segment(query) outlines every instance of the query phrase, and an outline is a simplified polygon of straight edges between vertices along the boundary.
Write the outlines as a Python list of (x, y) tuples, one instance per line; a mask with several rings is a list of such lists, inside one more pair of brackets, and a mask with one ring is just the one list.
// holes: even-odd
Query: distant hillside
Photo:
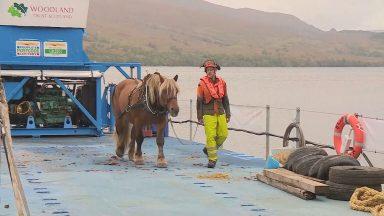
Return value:
[(138, 61), (146, 65), (177, 65), (184, 66), (199, 65), (205, 57), (214, 57), (224, 66), (384, 66), (384, 33), (378, 33), (358, 31), (334, 31), (324, 32), (304, 22), (293, 16), (279, 13), (270, 13), (249, 9), (234, 9), (213, 4), (200, 0), (114, 0), (113, 3), (100, 0), (91, 0), (90, 5), (85, 48), (91, 59), (99, 61)]

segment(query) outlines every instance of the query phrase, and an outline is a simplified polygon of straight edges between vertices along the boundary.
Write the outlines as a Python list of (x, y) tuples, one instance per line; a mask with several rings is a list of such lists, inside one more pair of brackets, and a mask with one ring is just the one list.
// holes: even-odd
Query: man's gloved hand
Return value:
[(229, 123), (230, 122), (230, 118), (232, 117), (228, 116), (226, 118), (226, 122)]

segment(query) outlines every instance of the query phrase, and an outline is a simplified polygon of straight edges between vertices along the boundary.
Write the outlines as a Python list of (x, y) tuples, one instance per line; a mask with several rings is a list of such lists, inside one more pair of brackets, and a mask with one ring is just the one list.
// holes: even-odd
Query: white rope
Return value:
[[(177, 140), (183, 145), (189, 145), (185, 143), (179, 138), (179, 137), (176, 132), (175, 127), (174, 129), (173, 123), (171, 118), (170, 116), (168, 121), (171, 123), (171, 127), (174, 134)], [(197, 129), (199, 125), (197, 123), (197, 126), (196, 126), (194, 135), (190, 143), (191, 144), (193, 143), (196, 135)]]

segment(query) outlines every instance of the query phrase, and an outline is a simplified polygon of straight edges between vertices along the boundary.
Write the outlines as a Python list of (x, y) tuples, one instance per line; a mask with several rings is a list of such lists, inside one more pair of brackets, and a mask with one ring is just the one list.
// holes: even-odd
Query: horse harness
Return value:
[[(131, 92), (128, 97), (128, 104), (123, 112), (120, 113), (119, 118), (120, 118), (126, 113), (130, 112), (131, 110), (144, 107), (144, 109), (153, 115), (157, 116), (164, 115), (167, 113), (167, 110), (165, 109), (160, 110), (151, 108), (148, 99), (148, 86), (149, 85), (145, 84), (144, 92), (143, 93), (142, 85), (137, 85)], [(131, 101), (133, 93), (137, 91), (140, 91), (141, 97), (140, 95), (140, 100), (136, 103), (135, 104), (131, 104)], [(172, 99), (174, 99), (177, 97), (172, 97), (170, 98), (169, 98), (167, 102), (168, 102)]]

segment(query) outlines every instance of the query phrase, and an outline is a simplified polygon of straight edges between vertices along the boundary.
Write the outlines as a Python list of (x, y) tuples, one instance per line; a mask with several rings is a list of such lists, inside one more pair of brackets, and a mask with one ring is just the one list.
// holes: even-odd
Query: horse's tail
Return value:
[(119, 139), (119, 137), (117, 132), (116, 129), (113, 133), (112, 138), (115, 143), (118, 143)]
[(131, 141), (131, 137), (133, 125), (134, 124), (128, 123), (128, 128), (126, 136), (127, 136), (127, 142), (125, 144), (125, 149), (128, 149), (128, 151), (130, 147), (132, 147), (135, 151), (135, 147), (134, 145), (132, 146), (130, 146)]
[(133, 148), (133, 152), (135, 146), (130, 146), (131, 141), (131, 137), (133, 125), (127, 121), (125, 123), (129, 124), (128, 125), (118, 132), (118, 130), (115, 130), (112, 137), (114, 141), (116, 144), (116, 155), (120, 157), (124, 157), (122, 156), (130, 149), (128, 148)]

